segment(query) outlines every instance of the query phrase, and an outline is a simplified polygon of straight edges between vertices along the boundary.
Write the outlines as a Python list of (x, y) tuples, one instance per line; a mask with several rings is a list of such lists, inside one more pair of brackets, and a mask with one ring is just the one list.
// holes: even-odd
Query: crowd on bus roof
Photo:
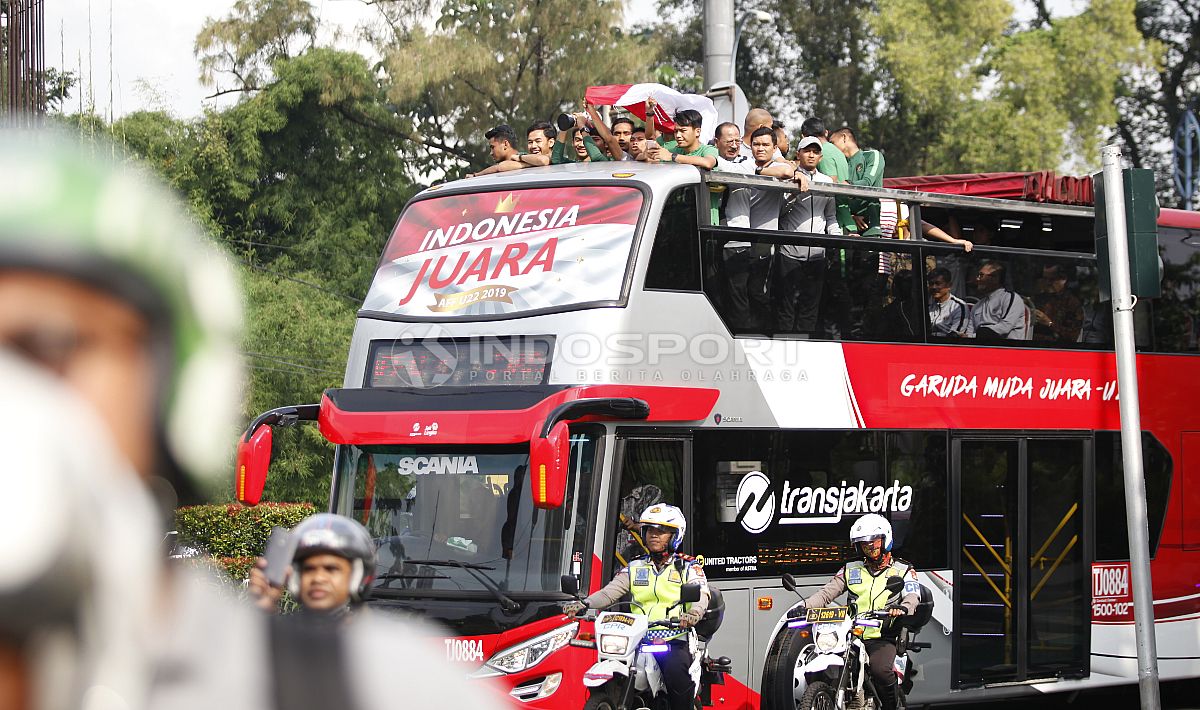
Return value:
[[(662, 135), (652, 120), (644, 122), (612, 106), (612, 122), (604, 123), (597, 106), (584, 98), (583, 111), (533, 123), (525, 132), (524, 151), (513, 128), (501, 124), (486, 133), (494, 164), (471, 176), (576, 162), (629, 161), (689, 164), (705, 170), (760, 176), (798, 183), (800, 193), (735, 185), (710, 184), (712, 225), (845, 237), (904, 238), (911, 232), (907, 207), (895, 200), (819, 195), (807, 190), (812, 183), (836, 183), (874, 187), (882, 186), (886, 161), (881, 151), (861, 146), (858, 134), (848, 125), (831, 131), (820, 117), (803, 121), (793, 153), (790, 133), (763, 108), (749, 109), (742, 126), (726, 121), (716, 126), (711, 141), (701, 142), (704, 117), (695, 109), (680, 109), (673, 116), (673, 136)], [(862, 332), (862, 314), (871, 314), (877, 323), (910, 323), (912, 261), (881, 251), (753, 243), (749, 237), (726, 240), (720, 252), (723, 314), (739, 332), (769, 331), (823, 337), (848, 337), (851, 330)], [(937, 337), (1074, 342), (1086, 340), (1083, 302), (1065, 286), (1070, 277), (1065, 266), (1050, 263), (1036, 280), (1037, 296), (1027, 299), (1014, 290), (1005, 264), (997, 260), (970, 260), (949, 255), (931, 261), (926, 268), (928, 332)], [(984, 215), (962, 225), (953, 213), (946, 215), (946, 229), (921, 219), (921, 236), (972, 251), (976, 243), (991, 246), (999, 229)], [(869, 275), (854, 288), (846, 288), (851, 273)], [(850, 324), (851, 303), (860, 315), (858, 326)], [(654, 115), (655, 100), (646, 100), (646, 115)], [(769, 327), (763, 326), (765, 313), (771, 313)]]

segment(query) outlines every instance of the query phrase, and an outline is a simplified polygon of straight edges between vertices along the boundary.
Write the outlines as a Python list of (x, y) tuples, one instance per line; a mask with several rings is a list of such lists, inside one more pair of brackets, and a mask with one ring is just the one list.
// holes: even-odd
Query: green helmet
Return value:
[(59, 274), (114, 295), (144, 313), (150, 324), (155, 377), (160, 473), (184, 493), (202, 489), (205, 479), (218, 476), (229, 466), (229, 453), (240, 411), (243, 366), (239, 350), (242, 312), (240, 288), (228, 260), (203, 235), (173, 195), (132, 165), (87, 158), (85, 152), (105, 152), (107, 148), (70, 144), (54, 134), (0, 130), (0, 268), (20, 268)]

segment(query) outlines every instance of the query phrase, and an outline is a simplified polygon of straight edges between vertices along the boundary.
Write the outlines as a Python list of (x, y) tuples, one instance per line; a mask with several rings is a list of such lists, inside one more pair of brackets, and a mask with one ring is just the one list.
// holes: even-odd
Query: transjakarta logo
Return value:
[(476, 456), (410, 456), (397, 459), (397, 473), (404, 475), (453, 475), (476, 474), (480, 473)]
[[(778, 525), (839, 523), (844, 517), (873, 513), (904, 512), (911, 509), (913, 488), (895, 481), (889, 486), (869, 486), (863, 480), (854, 485), (842, 480), (840, 486), (818, 487), (793, 487), (790, 481), (784, 481), (780, 497)], [(735, 500), (738, 512), (736, 519), (747, 531), (756, 534), (765, 530), (774, 518), (775, 494), (766, 475), (758, 471), (751, 471), (745, 475), (739, 484)]]

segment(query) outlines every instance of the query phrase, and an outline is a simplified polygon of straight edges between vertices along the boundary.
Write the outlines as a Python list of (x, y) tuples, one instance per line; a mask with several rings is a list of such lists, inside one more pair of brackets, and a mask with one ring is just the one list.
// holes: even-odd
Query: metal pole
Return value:
[(1131, 292), (1123, 180), (1120, 146), (1110, 145), (1102, 149), (1102, 170), (1104, 183), (1116, 359), (1117, 365), (1124, 483), (1131, 571), (1141, 707), (1145, 710), (1159, 710), (1160, 706), (1152, 588), (1148, 546), (1147, 511), (1143, 473), (1139, 400), (1136, 366), (1133, 308), (1136, 302)]
[(737, 54), (743, 30), (746, 23), (750, 18), (750, 14), (745, 14), (737, 23), (735, 29), (730, 58), (730, 68), (728, 81), (732, 84), (736, 84), (736, 72)]
[(706, 91), (719, 82), (726, 81), (731, 72), (732, 58), (730, 52), (733, 42), (734, 6), (733, 0), (704, 0), (704, 29), (703, 44), (705, 61), (704, 68), (704, 84)]

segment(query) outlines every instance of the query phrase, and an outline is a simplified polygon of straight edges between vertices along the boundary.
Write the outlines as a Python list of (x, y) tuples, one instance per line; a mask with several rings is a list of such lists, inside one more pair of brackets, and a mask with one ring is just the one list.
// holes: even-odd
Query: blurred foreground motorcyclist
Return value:
[[(230, 263), (202, 237), (173, 197), (134, 167), (83, 158), (108, 151), (60, 142), (53, 135), (0, 129), (0, 351), (32, 363), (82, 399), (99, 420), (97, 437), (75, 432), (75, 416), (31, 417), (19, 427), (0, 427), (0, 451), (12, 453), (36, 441), (100, 464), (76, 466), (61, 450), (42, 452), (74, 475), (100, 480), (104, 446), (94, 438), (111, 438), (129, 486), (156, 497), (158, 521), (143, 533), (157, 547), (177, 498), (194, 498), (227, 471), (241, 401), (240, 294)], [(145, 569), (122, 563), (137, 554), (105, 523), (136, 509), (136, 504), (99, 495), (90, 514), (77, 516), (57, 538), (36, 534), (46, 520), (27, 515), (6, 517), (0, 535), (30, 552), (12, 557), (0, 576), (2, 598), (34, 600), (24, 607), (4, 605), (13, 617), (23, 608), (25, 627), (0, 628), (0, 683), (10, 682), (27, 707), (258, 710), (263, 708), (374, 707), (389, 704), (397, 680), (404, 683), (406, 698), (418, 706), (444, 702), (493, 708), (491, 697), (438, 662), (437, 646), (419, 639), (424, 630), (389, 620), (327, 633), (317, 642), (282, 625), (268, 624), (247, 605), (221, 593), (221, 582), (192, 566), (168, 567), (161, 558)], [(126, 638), (134, 658), (112, 671), (109, 647), (88, 646), (78, 635), (56, 636), (55, 653), (39, 653), (62, 608), (115, 639)], [(82, 689), (57, 681), (43, 688), (38, 679), (68, 677), (57, 672), (61, 659), (71, 659), (97, 679)], [(17, 496), (5, 500), (50, 520), (73, 509), (55, 497), (38, 504)], [(115, 609), (95, 601), (104, 595), (106, 567), (123, 572), (123, 608)], [(94, 545), (106, 546), (83, 572), (56, 563)], [(38, 555), (54, 560), (56, 574), (38, 576), (11, 564)], [(3, 371), (7, 407), (10, 384), (35, 379), (18, 366)], [(36, 475), (32, 468), (13, 465), (2, 468), (6, 484)]]

